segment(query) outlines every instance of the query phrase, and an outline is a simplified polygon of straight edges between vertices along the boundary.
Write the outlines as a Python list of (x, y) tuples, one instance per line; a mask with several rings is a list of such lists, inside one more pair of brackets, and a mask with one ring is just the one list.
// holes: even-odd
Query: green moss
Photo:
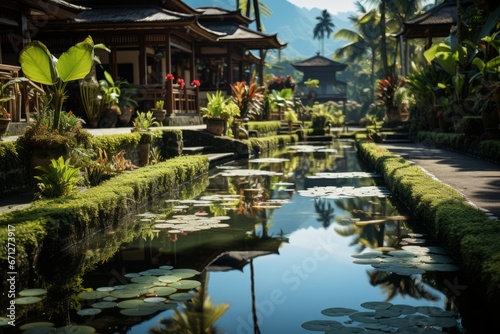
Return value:
[[(475, 287), (479, 288), (478, 297), (491, 304), (495, 304), (500, 298), (500, 245), (497, 241), (500, 231), (500, 226), (497, 221), (491, 221), (483, 211), (471, 205), (460, 192), (446, 185), (427, 174), (417, 166), (410, 163), (373, 143), (367, 142), (364, 137), (358, 136), (356, 141), (359, 157), (383, 175), (387, 186), (395, 195), (415, 216), (417, 221), (426, 227), (455, 258)], [(456, 136), (448, 137), (444, 134), (435, 134), (431, 138), (450, 144)]]

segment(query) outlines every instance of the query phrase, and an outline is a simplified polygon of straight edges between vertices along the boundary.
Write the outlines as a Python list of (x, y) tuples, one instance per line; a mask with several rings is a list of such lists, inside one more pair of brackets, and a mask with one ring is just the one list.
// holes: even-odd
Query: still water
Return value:
[[(295, 145), (252, 159), (221, 166), (182, 189), (177, 198), (159, 198), (143, 212), (135, 214), (114, 230), (106, 231), (68, 250), (60, 258), (49, 257), (34, 269), (32, 274), (48, 293), (40, 296), (41, 301), (26, 305), (21, 324), (48, 322), (34, 326), (39, 332), (29, 328), (25, 333), (138, 333), (149, 333), (154, 326), (158, 333), (202, 333), (185, 329), (194, 324), (215, 328), (221, 333), (310, 333), (316, 331), (332, 333), (464, 333), (453, 301), (454, 297), (447, 285), (458, 275), (453, 260), (422, 231), (414, 228), (411, 217), (396, 203), (378, 175), (366, 170), (359, 161), (352, 141), (336, 141), (332, 143)], [(72, 331), (54, 331), (66, 324), (73, 324)], [(161, 319), (169, 319), (168, 325), (160, 324)], [(2, 326), (9, 333), (17, 332)]]

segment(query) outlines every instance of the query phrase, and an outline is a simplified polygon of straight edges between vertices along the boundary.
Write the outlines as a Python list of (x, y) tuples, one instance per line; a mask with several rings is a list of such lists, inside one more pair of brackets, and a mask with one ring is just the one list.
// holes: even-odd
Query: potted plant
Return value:
[(121, 110), (119, 106), (119, 101), (121, 93), (121, 89), (115, 82), (110, 73), (104, 70), (104, 75), (105, 79), (99, 80), (99, 85), (101, 93), (101, 97), (102, 113), (101, 118), (99, 122), (99, 127), (108, 128), (112, 128), (116, 126), (118, 120), (118, 116), (121, 115)]
[(255, 77), (255, 73), (249, 85), (244, 81), (234, 83), (236, 84), (231, 84), (232, 94), (232, 98), (234, 102), (238, 107), (240, 111), (240, 115), (239, 115), (242, 119), (247, 118), (251, 119), (255, 119), (258, 114), (259, 116), (263, 108), (264, 98), (264, 87), (259, 87), (254, 81)]
[(231, 96), (227, 97), (223, 95), (222, 91), (218, 90), (213, 94), (207, 93), (207, 105), (200, 108), (202, 115), (206, 120), (207, 128), (207, 132), (217, 135), (225, 134), (227, 130), (228, 124), (231, 124), (234, 118), (240, 116), (240, 110), (233, 100)]
[(11, 120), (10, 115), (4, 107), (0, 108), (0, 141), (2, 141), (1, 136), (5, 134), (7, 132), (8, 126)]
[(23, 81), (27, 81), (26, 78), (21, 77), (19, 78), (14, 78), (4, 83), (4, 82), (0, 80), (0, 137), (7, 132), (7, 128), (11, 121), (11, 116), (5, 106), (5, 103), (15, 98), (15, 94), (11, 94), (10, 88), (13, 87), (15, 88), (15, 85)]
[(117, 84), (121, 91), (119, 102), (119, 106), (121, 113), (118, 118), (118, 126), (127, 126), (130, 122), (135, 111), (135, 109), (138, 105), (137, 101), (132, 98), (137, 93), (137, 88), (126, 80), (117, 80)]
[(158, 123), (161, 125), (166, 117), (166, 111), (164, 108), (164, 100), (158, 100), (156, 101), (155, 102), (155, 108), (152, 108), (151, 110)]
[(84, 143), (91, 135), (82, 129), (82, 120), (71, 113), (63, 112), (63, 106), (67, 92), (66, 88), (68, 83), (72, 81), (84, 79), (90, 73), (94, 60), (94, 49), (99, 48), (106, 48), (102, 44), (94, 45), (91, 36), (71, 47), (58, 58), (52, 55), (46, 46), (41, 41), (34, 41), (26, 45), (19, 54), (19, 61), (24, 75), (31, 80), (46, 87), (45, 105), (36, 112), (36, 122), (28, 127), (24, 135), (18, 138), (18, 142), (27, 150), (27, 154), (39, 159), (31, 160), (31, 167), (33, 172), (38, 163), (47, 168), (50, 163), (50, 159), (56, 159), (64, 155), (69, 155), (69, 150), (79, 143)]
[(141, 133), (140, 146), (140, 154), (141, 166), (146, 166), (149, 162), (150, 150), (150, 146), (153, 138), (153, 134), (150, 130), (151, 127), (156, 126), (160, 126), (160, 124), (155, 118), (152, 111), (146, 112), (138, 112), (136, 117), (133, 121), (134, 128), (130, 131)]

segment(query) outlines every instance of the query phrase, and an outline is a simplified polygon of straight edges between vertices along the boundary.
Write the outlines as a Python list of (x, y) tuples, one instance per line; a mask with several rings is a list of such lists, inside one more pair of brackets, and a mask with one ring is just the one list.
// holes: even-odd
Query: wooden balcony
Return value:
[(199, 91), (198, 87), (189, 87), (186, 85), (182, 90), (178, 84), (173, 84), (171, 80), (167, 80), (164, 85), (147, 85), (137, 86), (137, 92), (135, 98), (137, 102), (154, 107), (156, 101), (164, 100), (164, 108), (167, 112), (167, 117), (178, 116), (200, 116), (199, 107)]

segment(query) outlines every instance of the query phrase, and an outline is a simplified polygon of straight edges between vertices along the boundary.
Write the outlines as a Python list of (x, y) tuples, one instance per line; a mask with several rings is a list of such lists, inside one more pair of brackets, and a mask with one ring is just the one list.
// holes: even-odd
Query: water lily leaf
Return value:
[(96, 289), (96, 291), (109, 292), (114, 290), (114, 288), (112, 287), (100, 287)]
[(82, 316), (89, 316), (98, 314), (102, 312), (102, 310), (97, 308), (84, 308), (86, 309), (82, 309), (78, 311), (77, 310), (77, 314), (81, 315)]
[(170, 287), (155, 287), (148, 289), (148, 293), (154, 294), (155, 295), (159, 297), (162, 297), (170, 295), (176, 292), (177, 290), (176, 288)]
[(185, 301), (190, 300), (195, 296), (193, 293), (183, 292), (185, 293), (180, 292), (182, 293), (175, 293), (169, 296), (171, 297), (168, 297), (172, 300), (181, 301)]
[(172, 271), (175, 276), (179, 276), (179, 274), (185, 274), (187, 273), (195, 275), (199, 275), (200, 273), (200, 272), (194, 269), (183, 268), (179, 268), (177, 269), (173, 269)]
[(41, 296), (42, 295), (47, 294), (47, 290), (43, 289), (35, 288), (37, 289), (26, 289), (19, 292), (19, 295), (23, 297), (37, 296)]
[(150, 298), (146, 298), (145, 297), (144, 302), (149, 303), (161, 303), (167, 300), (165, 299), (167, 298), (161, 297), (148, 297)]
[(336, 317), (343, 316), (358, 312), (358, 310), (353, 309), (349, 308), (337, 307), (333, 307), (335, 308), (330, 308), (324, 309), (320, 312), (323, 314), (329, 316)]
[(387, 302), (382, 302), (374, 301), (372, 302), (365, 302), (361, 304), (361, 307), (368, 309), (377, 310), (381, 310), (388, 309), (394, 304)]
[(64, 327), (60, 327), (50, 333), (61, 334), (90, 334), (95, 333), (95, 329), (93, 327), (81, 325), (71, 325), (73, 326)]
[(127, 298), (132, 298), (137, 297), (143, 294), (143, 290), (133, 289), (124, 289), (120, 290), (116, 290), (111, 292), (111, 296), (113, 297), (126, 299)]
[(402, 314), (406, 315), (413, 314), (417, 312), (417, 308), (414, 306), (402, 304), (391, 305), (390, 309), (395, 310), (399, 310), (401, 313)]
[(23, 334), (41, 334), (54, 333), (55, 329), (54, 327), (50, 327), (46, 326), (48, 327), (36, 327), (30, 328), (24, 331), (23, 330)]
[(91, 305), (93, 308), (104, 309), (109, 308), (113, 308), (117, 306), (117, 303), (112, 301), (101, 301), (103, 302), (98, 302), (94, 303)]
[(36, 328), (51, 328), (55, 326), (55, 324), (51, 322), (43, 321), (39, 321), (41, 322), (37, 322), (29, 323), (25, 324), (19, 327), (20, 330), (25, 331), (29, 329)]
[(158, 268), (163, 269), (169, 270), (174, 268), (173, 266), (167, 265), (163, 265)]
[(202, 284), (198, 281), (194, 280), (181, 280), (170, 284), (169, 286), (178, 289), (182, 289), (187, 290), (196, 288), (200, 286)]
[(125, 300), (118, 303), (117, 302), (117, 307), (122, 308), (138, 308), (147, 306), (147, 305), (143, 300), (139, 299), (132, 299), (130, 300)]
[(154, 276), (137, 276), (139, 277), (135, 277), (131, 278), (131, 282), (138, 283), (152, 284), (158, 281), (158, 278)]
[(4, 317), (0, 317), (0, 326), (3, 326), (8, 325), (9, 321), (12, 321), (8, 318)]
[(322, 331), (324, 332), (329, 330), (338, 329), (344, 327), (341, 323), (337, 321), (327, 320), (311, 320), (301, 324), (301, 327), (307, 330), (314, 331)]
[(79, 298), (89, 300), (96, 299), (100, 299), (109, 295), (109, 292), (103, 291), (85, 291), (87, 292), (83, 292), (78, 295)]
[[(176, 275), (166, 275), (162, 276), (159, 276), (158, 279), (161, 282), (167, 283), (171, 283), (179, 281), (182, 277), (180, 277)], [(188, 278), (189, 277), (184, 277), (186, 278)]]
[[(349, 318), (353, 320), (353, 321), (357, 321), (363, 323), (375, 323), (380, 322), (375, 318), (376, 316), (375, 312), (358, 312), (349, 315)], [(373, 302), (368, 302), (365, 304), (369, 305)], [(379, 302), (375, 302), (373, 303), (377, 303)]]
[(43, 299), (39, 297), (20, 297), (14, 299), (15, 303), (21, 305), (27, 305), (36, 303), (41, 301)]

